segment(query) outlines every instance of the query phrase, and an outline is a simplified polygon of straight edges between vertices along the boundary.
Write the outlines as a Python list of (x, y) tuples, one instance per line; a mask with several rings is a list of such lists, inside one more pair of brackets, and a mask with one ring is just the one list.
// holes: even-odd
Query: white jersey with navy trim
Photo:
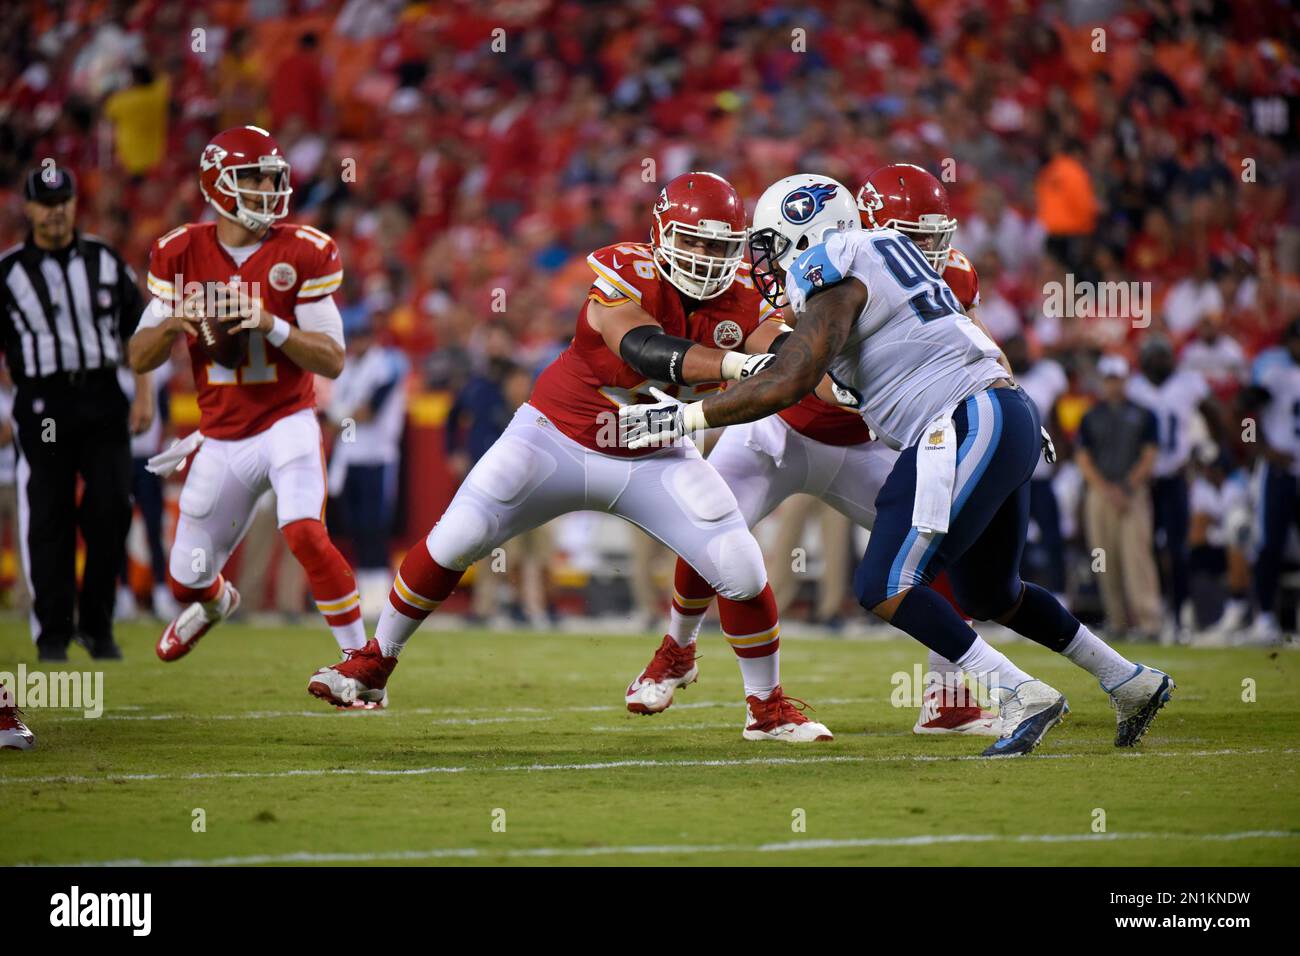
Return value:
[(1253, 383), (1267, 390), (1271, 398), (1259, 414), (1259, 427), (1264, 439), (1270, 447), (1295, 456), (1292, 472), (1300, 475), (1300, 368), (1283, 349), (1275, 349), (1261, 354), (1256, 360), (1252, 375)]
[(1158, 424), (1158, 454), (1154, 469), (1154, 477), (1168, 477), (1177, 473), (1185, 466), (1191, 454), (1193, 442), (1192, 422), (1200, 405), (1210, 394), (1209, 385), (1200, 373), (1185, 370), (1175, 372), (1159, 386), (1140, 373), (1132, 376), (1127, 385), (1127, 395), (1132, 401), (1154, 413)]
[(890, 446), (899, 450), (917, 443), (927, 424), (1008, 373), (999, 362), (1000, 350), (963, 312), (951, 290), (910, 238), (893, 229), (845, 231), (801, 254), (788, 271), (785, 284), (796, 320), (810, 293), (853, 276), (867, 287), (869, 298), (840, 353), (831, 361), (830, 374), (840, 385), (854, 391), (860, 400), (859, 409), (870, 428)]

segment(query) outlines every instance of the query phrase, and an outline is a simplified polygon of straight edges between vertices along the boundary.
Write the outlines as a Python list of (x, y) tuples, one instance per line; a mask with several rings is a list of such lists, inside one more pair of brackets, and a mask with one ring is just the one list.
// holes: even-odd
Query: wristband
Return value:
[(682, 426), (685, 434), (690, 434), (709, 428), (703, 409), (703, 401), (697, 401), (685, 406), (682, 410)]
[(278, 348), (282, 346), (288, 339), (290, 335), (291, 327), (287, 321), (279, 317), (274, 317), (271, 329), (265, 333), (265, 338), (268, 343)]
[(723, 380), (732, 381), (739, 381), (748, 355), (744, 353), (729, 351), (723, 355), (721, 362), (721, 375)]

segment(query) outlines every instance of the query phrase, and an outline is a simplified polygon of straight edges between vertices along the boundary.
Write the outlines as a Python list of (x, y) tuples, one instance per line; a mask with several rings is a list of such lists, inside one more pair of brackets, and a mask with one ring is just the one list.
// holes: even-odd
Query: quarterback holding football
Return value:
[(155, 649), (165, 662), (178, 659), (239, 606), (239, 593), (221, 572), (248, 527), (258, 498), (269, 488), (275, 491), (278, 525), (292, 553), (305, 569), (317, 606), (344, 651), (361, 647), (365, 641), (354, 574), (328, 537), (323, 520), (326, 486), (321, 432), (315, 415), (314, 374), (336, 379), (344, 365), (344, 345), (340, 312), (331, 296), (342, 283), (342, 265), (335, 240), (316, 228), (284, 222), (291, 194), (290, 167), (273, 138), (261, 128), (246, 126), (224, 130), (207, 144), (200, 159), (199, 182), (203, 196), (218, 214), (215, 221), (182, 225), (159, 238), (152, 247), (147, 282), (152, 298), (129, 345), (130, 365), (141, 373), (166, 361), (178, 336), (186, 335), (198, 394), (200, 429), (150, 461), (152, 472), (169, 475), (194, 454), (180, 499), (180, 514), (170, 558), (171, 587), (184, 609), (168, 624)]

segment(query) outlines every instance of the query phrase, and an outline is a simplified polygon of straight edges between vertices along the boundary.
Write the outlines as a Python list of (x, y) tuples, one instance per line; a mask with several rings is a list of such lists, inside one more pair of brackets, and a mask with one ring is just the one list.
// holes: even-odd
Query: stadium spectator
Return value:
[(163, 159), (168, 139), (168, 115), (170, 83), (166, 75), (156, 76), (150, 66), (138, 64), (131, 68), (131, 82), (129, 86), (109, 96), (104, 105), (104, 116), (112, 124), (115, 153), (123, 171), (132, 176), (143, 176), (157, 168)]
[(1085, 267), (1086, 244), (1096, 228), (1099, 209), (1090, 174), (1084, 163), (1083, 149), (1077, 140), (1067, 139), (1057, 150), (1038, 175), (1035, 185), (1037, 201), (1037, 217), (1046, 233), (1047, 250), (1070, 271), (1079, 272)]
[(1153, 520), (1149, 481), (1157, 456), (1157, 424), (1155, 415), (1126, 398), (1125, 389), (1129, 374), (1129, 363), (1119, 355), (1105, 355), (1097, 365), (1102, 381), (1102, 400), (1082, 418), (1076, 460), (1087, 484), (1084, 517), (1109, 631), (1116, 635), (1132, 630), (1141, 638), (1154, 639), (1161, 631), (1162, 619), (1158, 576), (1153, 554)]

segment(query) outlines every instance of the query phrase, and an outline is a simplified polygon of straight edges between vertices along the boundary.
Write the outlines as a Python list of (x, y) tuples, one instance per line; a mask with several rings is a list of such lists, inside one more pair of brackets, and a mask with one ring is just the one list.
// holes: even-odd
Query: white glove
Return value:
[(197, 429), (184, 438), (176, 441), (167, 449), (149, 458), (146, 464), (146, 470), (162, 478), (184, 469), (188, 456), (194, 452), (206, 438)]
[(619, 410), (619, 424), (620, 446), (633, 450), (665, 446), (694, 432), (708, 427), (702, 411), (702, 401), (687, 405), (652, 386), (649, 391), (661, 401), (657, 404), (638, 404), (621, 406)]
[(723, 357), (721, 365), (722, 376), (725, 380), (740, 381), (759, 373), (774, 361), (776, 357), (776, 353), (764, 353), (748, 354), (732, 352), (727, 352)]
[(1043, 459), (1049, 464), (1055, 463), (1057, 459), (1057, 454), (1052, 440), (1045, 427), (1040, 427)]

